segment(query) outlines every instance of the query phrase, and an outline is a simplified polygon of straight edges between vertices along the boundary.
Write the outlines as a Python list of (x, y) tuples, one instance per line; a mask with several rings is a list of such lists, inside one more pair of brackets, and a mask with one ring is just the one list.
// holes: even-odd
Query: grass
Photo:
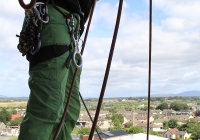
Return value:
[(11, 138), (13, 139), (8, 139), (11, 140), (17, 140), (17, 138)]
[(79, 129), (76, 127), (75, 127), (72, 132), (71, 134), (78, 134)]
[(24, 102), (0, 102), (0, 107), (12, 107), (10, 108), (17, 107), (26, 107), (27, 103), (28, 102), (22, 101)]

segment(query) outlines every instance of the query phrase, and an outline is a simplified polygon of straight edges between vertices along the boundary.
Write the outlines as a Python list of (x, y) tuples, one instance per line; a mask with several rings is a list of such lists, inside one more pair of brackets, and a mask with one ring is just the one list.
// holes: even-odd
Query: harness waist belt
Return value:
[(40, 51), (35, 55), (33, 55), (29, 53), (27, 53), (27, 59), (30, 63), (29, 64), (29, 69), (30, 69), (36, 65), (47, 60), (49, 60), (56, 57), (60, 56), (70, 49), (71, 47), (71, 46), (55, 45), (50, 45), (52, 46), (42, 47), (41, 47)]

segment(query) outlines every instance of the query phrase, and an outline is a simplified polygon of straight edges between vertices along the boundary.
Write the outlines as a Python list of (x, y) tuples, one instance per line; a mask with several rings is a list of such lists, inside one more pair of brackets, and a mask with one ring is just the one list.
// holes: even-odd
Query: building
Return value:
[[(116, 131), (103, 132), (99, 133), (100, 136), (102, 140), (112, 140), (121, 138), (125, 136), (126, 136), (130, 135), (126, 132), (122, 130), (114, 130)], [(95, 137), (92, 139), (96, 140), (100, 140), (99, 136), (96, 134), (92, 137)], [(88, 137), (90, 136), (84, 136), (83, 135), (82, 140), (88, 140)]]
[(17, 118), (21, 117), (21, 114), (12, 114), (11, 119), (11, 121)]
[(7, 127), (6, 126), (3, 122), (0, 122), (0, 134), (2, 131), (3, 130)]
[[(114, 134), (111, 132), (110, 132), (104, 135), (108, 135), (105, 137), (102, 137), (102, 140), (146, 140), (147, 135), (143, 133), (133, 134), (125, 134), (114, 136), (116, 135), (110, 136), (109, 135)], [(149, 140), (168, 140), (168, 138), (165, 138), (153, 135), (149, 135)], [(93, 140), (99, 140), (99, 138), (94, 135), (94, 136)], [(81, 140), (88, 140), (88, 135), (87, 137), (85, 137)], [(120, 131), (122, 130), (118, 130), (116, 131)]]
[(163, 132), (163, 137), (168, 138), (170, 140), (176, 140), (178, 138), (185, 139), (190, 138), (191, 134), (190, 134), (185, 131), (180, 131), (176, 128), (172, 129), (170, 129), (164, 133)]

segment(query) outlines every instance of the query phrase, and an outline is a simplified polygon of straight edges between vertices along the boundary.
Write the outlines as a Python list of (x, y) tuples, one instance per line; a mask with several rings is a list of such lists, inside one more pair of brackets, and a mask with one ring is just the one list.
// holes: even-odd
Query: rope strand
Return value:
[(111, 65), (112, 58), (115, 46), (116, 39), (117, 37), (118, 31), (121, 15), (122, 10), (123, 0), (120, 0), (119, 5), (117, 17), (115, 28), (113, 36), (112, 44), (111, 45), (110, 52), (108, 60), (105, 74), (103, 83), (100, 96), (99, 99), (98, 105), (97, 108), (95, 115), (94, 122), (92, 126), (91, 133), (90, 131), (89, 139), (87, 140), (92, 140), (95, 128), (96, 128), (96, 123), (97, 125), (98, 118), (100, 111), (103, 100), (104, 95), (105, 91), (108, 78)]
[(147, 140), (149, 140), (149, 126), (150, 110), (150, 105), (151, 89), (151, 61), (152, 45), (152, 0), (149, 0), (149, 61), (148, 76), (148, 108), (147, 123)]

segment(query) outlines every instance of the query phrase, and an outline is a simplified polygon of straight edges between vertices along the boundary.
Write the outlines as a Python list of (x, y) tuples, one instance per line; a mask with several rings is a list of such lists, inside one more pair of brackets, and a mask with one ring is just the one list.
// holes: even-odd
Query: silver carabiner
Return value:
[[(78, 41), (74, 39), (75, 49), (74, 47), (73, 58), (72, 58), (74, 65), (77, 67), (75, 68), (79, 68), (78, 69), (82, 67), (83, 59), (82, 61), (82, 56), (79, 51), (78, 45)], [(76, 62), (76, 58), (77, 54), (79, 56), (78, 63)]]
[[(45, 13), (47, 16), (46, 16), (46, 21), (41, 18), (41, 16), (40, 16), (40, 11), (41, 11), (41, 9), (38, 12), (37, 5), (41, 5), (44, 4), (43, 2), (38, 2), (34, 5), (33, 9), (34, 9), (34, 12), (35, 12), (39, 20), (41, 21), (42, 23), (48, 23), (49, 22), (49, 16), (48, 16), (48, 7), (46, 6), (46, 8), (45, 8)], [(40, 7), (40, 8), (42, 8)]]
[[(71, 41), (72, 41), (74, 46), (74, 50), (72, 59), (74, 64), (77, 69), (78, 67), (78, 69), (82, 67), (83, 59), (82, 61), (82, 56), (79, 51), (78, 38), (79, 40), (78, 33), (80, 29), (80, 16), (78, 14), (74, 13), (72, 14), (71, 15), (71, 19), (67, 20), (67, 22), (71, 36)], [(75, 31), (74, 30), (74, 17), (78, 18), (77, 19), (77, 23)], [(77, 64), (76, 57), (77, 56), (79, 56), (78, 62)]]

